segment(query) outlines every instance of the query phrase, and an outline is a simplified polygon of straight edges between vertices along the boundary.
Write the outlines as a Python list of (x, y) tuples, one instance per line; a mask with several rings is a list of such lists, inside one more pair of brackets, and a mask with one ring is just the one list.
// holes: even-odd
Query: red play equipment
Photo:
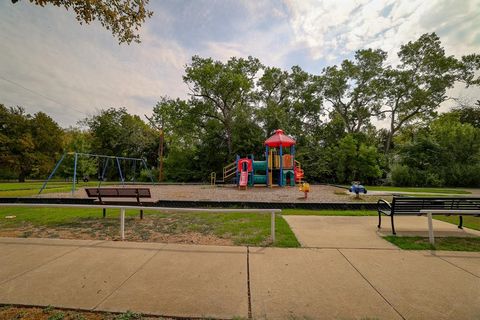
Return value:
[[(284, 133), (282, 129), (277, 129), (273, 135), (264, 142), (265, 148), (264, 160), (255, 160), (253, 155), (243, 158), (237, 155), (236, 161), (224, 167), (223, 172), (223, 180), (218, 181), (225, 182), (232, 179), (239, 187), (244, 187), (258, 185), (275, 186), (293, 186), (302, 182), (304, 176), (304, 172), (299, 162), (295, 158), (295, 149), (296, 141), (292, 138)], [(211, 174), (212, 184), (215, 184), (216, 178), (216, 173)]]

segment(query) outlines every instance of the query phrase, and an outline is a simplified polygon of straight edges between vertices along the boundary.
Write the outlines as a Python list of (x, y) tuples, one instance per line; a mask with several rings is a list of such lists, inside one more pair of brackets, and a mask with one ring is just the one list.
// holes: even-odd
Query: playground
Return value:
[[(348, 186), (310, 184), (305, 181), (305, 173), (295, 156), (295, 141), (279, 130), (265, 142), (265, 154), (237, 156), (234, 162), (226, 165), (220, 175), (212, 172), (209, 184), (155, 183), (145, 159), (74, 153), (65, 153), (45, 181), (0, 184), (0, 197), (12, 197), (13, 204), (0, 207), (0, 251), (9, 261), (8, 269), (0, 270), (0, 303), (35, 306), (31, 309), (11, 308), (0, 309), (0, 314), (40, 314), (61, 319), (80, 316), (95, 319), (137, 319), (142, 314), (154, 317), (280, 319), (295, 318), (364, 318), (405, 319), (417, 314), (422, 318), (470, 318), (480, 313), (474, 298), (478, 295), (480, 236), (477, 199), (480, 190), (470, 189), (368, 187), (357, 181)], [(454, 210), (434, 217), (433, 223), (423, 215), (419, 217), (420, 209), (469, 209), (458, 228)], [(398, 216), (393, 230), (393, 217), (379, 228), (379, 211), (394, 212), (396, 202), (399, 212), (410, 216)], [(72, 178), (62, 182), (54, 174), (69, 157), (72, 165)], [(444, 296), (446, 289), (459, 284), (454, 295)], [(427, 288), (428, 292), (413, 302), (411, 296)], [(415, 277), (415, 286), (405, 285), (404, 278)], [(376, 203), (381, 199), (390, 206), (388, 211)], [(448, 307), (438, 307), (437, 300), (448, 301)], [(466, 305), (454, 305), (458, 296)], [(433, 244), (430, 233), (434, 228), (436, 237)], [(245, 204), (257, 209), (240, 209)], [(301, 298), (292, 303), (292, 294)], [(282, 205), (291, 209), (271, 209)], [(181, 207), (165, 207), (165, 203)], [(325, 209), (313, 210), (314, 205)], [(216, 209), (209, 208), (215, 202)]]

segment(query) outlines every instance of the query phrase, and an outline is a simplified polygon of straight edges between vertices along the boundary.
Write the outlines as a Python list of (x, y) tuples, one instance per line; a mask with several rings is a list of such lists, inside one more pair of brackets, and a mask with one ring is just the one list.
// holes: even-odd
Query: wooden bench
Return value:
[(431, 211), (432, 214), (449, 216), (452, 215), (459, 215), (459, 223), (458, 228), (462, 229), (463, 225), (463, 215), (466, 215), (465, 211), (473, 213), (471, 215), (478, 217), (479, 215), (477, 214), (480, 209), (480, 198), (460, 197), (440, 197), (436, 198), (430, 197), (426, 198), (408, 197), (394, 197), (391, 204), (387, 201), (382, 199), (378, 200), (377, 205), (378, 217), (379, 219), (377, 228), (381, 229), (381, 218), (382, 214), (391, 217), (392, 234), (396, 234), (394, 226), (394, 216), (399, 215), (415, 215), (419, 216), (424, 215), (427, 211)]
[[(143, 206), (146, 204), (140, 201), (145, 198), (151, 198), (150, 188), (110, 188), (85, 188), (88, 197), (94, 198), (98, 198), (99, 203), (104, 204), (116, 204), (119, 202), (105, 201), (104, 202), (104, 198), (135, 198), (136, 200), (135, 205)], [(103, 208), (103, 217), (106, 218), (106, 210), (107, 209)], [(140, 218), (143, 219), (143, 210), (140, 210)]]

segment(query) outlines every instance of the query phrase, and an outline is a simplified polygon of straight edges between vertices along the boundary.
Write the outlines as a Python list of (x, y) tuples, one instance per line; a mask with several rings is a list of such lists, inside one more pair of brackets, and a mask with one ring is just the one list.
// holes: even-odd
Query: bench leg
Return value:
[(392, 234), (395, 235), (396, 235), (396, 232), (394, 226), (394, 216), (395, 215), (391, 214), (391, 220)]
[(378, 212), (378, 223), (377, 228), (380, 229), (381, 227), (381, 214), (382, 213)]
[(143, 210), (140, 210), (140, 219), (143, 219)]
[(102, 211), (103, 211), (103, 218), (107, 217), (106, 216), (106, 210), (104, 207)]
[(459, 216), (459, 223), (458, 227), (459, 229), (463, 229), (463, 216)]

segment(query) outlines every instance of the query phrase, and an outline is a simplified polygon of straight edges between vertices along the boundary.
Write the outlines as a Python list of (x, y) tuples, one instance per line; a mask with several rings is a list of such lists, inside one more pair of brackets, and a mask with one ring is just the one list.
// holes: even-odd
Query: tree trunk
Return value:
[(395, 118), (394, 113), (392, 113), (391, 120), (390, 129), (388, 133), (387, 140), (385, 148), (385, 154), (388, 154), (390, 150), (390, 148), (393, 138), (394, 131), (395, 129), (394, 124)]
[(228, 155), (231, 156), (232, 152), (232, 137), (231, 130), (230, 128), (226, 128), (226, 139), (228, 151)]
[(26, 175), (25, 174), (22, 170), (19, 175), (18, 180), (20, 182), (25, 182)]

